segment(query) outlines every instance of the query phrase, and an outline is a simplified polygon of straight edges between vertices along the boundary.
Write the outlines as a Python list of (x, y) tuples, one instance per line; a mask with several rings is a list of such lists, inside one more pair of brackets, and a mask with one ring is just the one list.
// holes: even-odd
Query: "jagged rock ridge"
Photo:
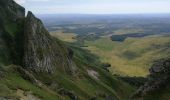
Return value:
[(0, 54), (0, 60), (1, 62), (5, 60), (9, 60), (11, 61), (7, 61), (15, 64), (20, 65), (33, 71), (40, 72), (46, 72), (51, 73), (57, 70), (65, 71), (67, 73), (71, 74), (75, 72), (75, 65), (73, 61), (72, 60), (72, 53), (70, 56), (71, 50), (66, 48), (59, 40), (55, 39), (49, 35), (49, 33), (45, 28), (42, 23), (41, 20), (37, 19), (31, 12), (27, 12), (29, 13), (25, 19), (25, 8), (24, 8), (16, 3), (12, 0), (1, 0), (0, 3), (0, 51), (2, 51)]
[[(0, 59), (1, 63), (5, 63), (6, 65), (6, 62), (10, 63), (14, 62), (13, 59), (19, 58), (19, 57), (17, 53), (14, 51), (17, 51), (16, 48), (19, 48), (20, 45), (16, 45), (16, 40), (19, 41), (19, 37), (18, 37), (15, 35), (21, 36), (19, 31), (22, 31), (18, 29), (20, 19), (24, 18), (25, 16), (25, 8), (22, 7), (16, 3), (12, 0), (0, 0)], [(15, 54), (15, 56), (17, 55), (18, 57), (14, 57)], [(18, 50), (19, 52), (19, 49)]]
[(2, 21), (8, 20), (9, 21), (15, 21), (19, 18), (21, 18), (25, 17), (25, 8), (24, 8), (16, 3), (12, 0), (0, 0), (0, 12), (1, 10), (0, 16), (1, 18), (0, 19), (2, 19)]
[(29, 11), (25, 21), (24, 36), (24, 66), (34, 71), (39, 72), (45, 72), (52, 73), (56, 70), (63, 70), (69, 73), (74, 73), (75, 69), (75, 65), (73, 62), (71, 57), (69, 53), (70, 50), (69, 50), (60, 43), (61, 42), (57, 40), (50, 36), (50, 35), (43, 25), (43, 23), (38, 19), (30, 12)]

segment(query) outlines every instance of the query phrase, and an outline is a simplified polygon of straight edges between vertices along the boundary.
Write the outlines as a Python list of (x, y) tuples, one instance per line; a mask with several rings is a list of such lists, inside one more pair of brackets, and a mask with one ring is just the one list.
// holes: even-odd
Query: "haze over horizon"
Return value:
[(170, 0), (129, 0), (15, 0), (16, 2), (20, 4), (26, 8), (26, 11), (31, 11), (36, 14), (146, 14), (165, 13), (170, 13), (170, 8), (169, 3), (170, 5)]

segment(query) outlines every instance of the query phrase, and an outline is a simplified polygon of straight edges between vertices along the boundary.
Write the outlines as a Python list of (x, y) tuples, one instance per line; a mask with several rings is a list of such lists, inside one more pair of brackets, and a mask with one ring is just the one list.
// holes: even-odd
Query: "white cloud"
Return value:
[(16, 2), (20, 4), (23, 4), (27, 2), (47, 2), (52, 0), (13, 0)]
[(145, 0), (138, 0), (140, 1), (132, 0), (100, 0), (100, 3), (99, 0), (14, 0), (26, 8), (26, 10), (29, 10), (35, 13), (51, 13), (49, 14), (58, 13), (86, 13), (99, 14), (103, 14), (122, 13), (170, 13), (170, 5), (169, 7), (170, 0), (149, 0), (151, 1)]
[(26, 3), (26, 0), (13, 0), (16, 2), (20, 4), (22, 4)]
[(28, 0), (26, 1), (38, 2), (47, 2), (52, 0)]

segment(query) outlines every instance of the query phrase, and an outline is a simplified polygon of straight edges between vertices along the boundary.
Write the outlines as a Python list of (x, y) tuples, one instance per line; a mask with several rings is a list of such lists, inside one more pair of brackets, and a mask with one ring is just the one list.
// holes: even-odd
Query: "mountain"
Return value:
[(1, 0), (0, 3), (0, 53), (0, 100), (104, 100), (125, 100), (134, 92), (136, 87), (132, 86), (115, 76), (111, 75), (107, 70), (103, 68), (103, 64), (100, 62), (96, 56), (74, 45), (65, 43), (56, 38), (51, 36), (44, 26), (40, 19), (36, 18), (30, 11), (25, 18), (25, 9), (16, 3), (12, 0)]
[[(14, 52), (17, 48), (18, 52), (21, 48), (18, 46), (16, 46), (16, 42), (21, 42), (19, 38), (22, 36), (21, 34), (23, 30), (22, 29), (22, 28), (19, 29), (18, 27), (22, 27), (24, 25), (21, 25), (22, 21), (21, 23), (22, 20), (25, 16), (25, 9), (11, 0), (1, 0), (0, 3), (0, 35), (0, 41), (1, 41), (0, 45), (1, 45), (0, 49), (1, 51), (0, 55), (1, 62), (7, 63), (12, 62), (11, 58), (17, 55), (16, 52)], [(17, 58), (15, 58), (15, 64), (17, 59), (18, 60), (20, 59), (19, 57), (18, 55)], [(15, 40), (17, 39), (19, 40), (17, 41)], [(9, 48), (11, 49), (8, 49)]]
[[(30, 10), (25, 18), (25, 9), (16, 3), (12, 0), (1, 0), (0, 3), (0, 70), (0, 100), (169, 100), (170, 86), (169, 87), (170, 71), (170, 59), (165, 59), (159, 60), (153, 64), (153, 65), (150, 69), (150, 75), (146, 78), (148, 79), (136, 77), (124, 77), (116, 75), (111, 74), (107, 69), (111, 64), (104, 64), (100, 61), (98, 56), (92, 54), (87, 50), (85, 50), (76, 45), (72, 43), (66, 43), (55, 37), (51, 36), (44, 26), (41, 20), (36, 17)], [(141, 87), (138, 89), (139, 85)]]
[(41, 21), (34, 16), (31, 12), (28, 12), (28, 14), (25, 20), (24, 35), (24, 66), (28, 68), (37, 72), (41, 72), (54, 73), (55, 71), (56, 70), (61, 69), (66, 72), (72, 74), (75, 72), (76, 66), (72, 60), (72, 51), (61, 44), (58, 40), (51, 37), (47, 30), (44, 27)]

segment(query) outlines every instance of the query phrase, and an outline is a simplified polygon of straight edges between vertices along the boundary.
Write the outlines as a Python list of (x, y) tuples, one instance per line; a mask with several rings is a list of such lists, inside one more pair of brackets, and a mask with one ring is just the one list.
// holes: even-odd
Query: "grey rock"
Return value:
[(52, 73), (56, 71), (56, 70), (60, 70), (66, 72), (70, 74), (73, 74), (75, 71), (75, 66), (76, 66), (72, 60), (72, 56), (73, 56), (72, 52), (67, 49), (60, 41), (51, 37), (49, 33), (45, 28), (42, 22), (37, 18), (30, 12), (28, 12), (28, 14), (26, 18), (24, 32), (24, 62), (24, 66), (29, 69), (36, 72), (43, 72)]
[(0, 0), (0, 59), (1, 63), (5, 63), (7, 62), (9, 63), (13, 61), (11, 59), (12, 55), (12, 51), (15, 51), (10, 49), (13, 47), (10, 45), (15, 43), (10, 41), (8, 40), (15, 40), (15, 37), (10, 37), (9, 39), (9, 33), (5, 29), (5, 25), (13, 23), (16, 23), (16, 20), (20, 19), (25, 17), (25, 9), (16, 3), (12, 0)]
[(1, 19), (5, 19), (3, 20), (2, 20), (3, 22), (6, 18), (6, 20), (10, 21), (14, 21), (19, 18), (24, 18), (25, 16), (25, 8), (24, 8), (16, 3), (14, 2), (16, 1), (10, 0), (0, 0), (0, 11), (1, 11), (0, 15)]
[(140, 97), (142, 97), (146, 95), (151, 92), (156, 91), (167, 86), (168, 84), (169, 86), (170, 80), (170, 58), (168, 59), (163, 59), (156, 61), (150, 69), (149, 72), (150, 70), (150, 75), (148, 77), (148, 81), (142, 86), (141, 86), (133, 96), (133, 98)]
[(0, 97), (0, 100), (17, 100), (15, 99), (14, 99), (6, 97)]
[(68, 90), (61, 88), (63, 89), (59, 89), (58, 92), (60, 95), (64, 95), (67, 96), (72, 100), (78, 100), (78, 97), (72, 92)]

